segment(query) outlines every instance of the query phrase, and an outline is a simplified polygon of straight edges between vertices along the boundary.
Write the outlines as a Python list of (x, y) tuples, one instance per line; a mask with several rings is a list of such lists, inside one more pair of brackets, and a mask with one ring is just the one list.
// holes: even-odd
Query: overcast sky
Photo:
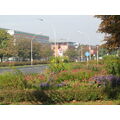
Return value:
[[(55, 40), (54, 39), (54, 34), (53, 29), (56, 29), (54, 30), (56, 33), (56, 39), (60, 41), (62, 39), (66, 41), (70, 41), (77, 42), (84, 44), (89, 44), (94, 45), (101, 44), (101, 40), (103, 40), (104, 35), (99, 33), (97, 33), (97, 30), (101, 21), (93, 16), (87, 15), (4, 15), (0, 15), (0, 27), (3, 28), (13, 29), (21, 31), (33, 33), (47, 35), (49, 36), (51, 41)], [(38, 20), (40, 19), (43, 19), (43, 21)]]

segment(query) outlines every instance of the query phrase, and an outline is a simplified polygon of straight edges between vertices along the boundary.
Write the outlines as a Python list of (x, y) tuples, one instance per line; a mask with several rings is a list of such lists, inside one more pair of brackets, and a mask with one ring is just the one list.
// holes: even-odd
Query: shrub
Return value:
[(101, 65), (104, 65), (104, 60), (102, 60), (104, 59), (100, 60), (97, 62)]
[(74, 70), (72, 71), (63, 71), (61, 72), (56, 76), (54, 81), (57, 83), (60, 83), (65, 81), (72, 82), (70, 81), (74, 81), (85, 82), (83, 81), (87, 80), (95, 74), (93, 72), (83, 71), (78, 70)]
[(83, 68), (83, 64), (79, 63), (75, 63), (71, 64), (72, 66), (71, 65), (72, 68), (70, 69), (79, 69)]
[(51, 86), (50, 85), (47, 81), (46, 83), (41, 83), (40, 86), (41, 89), (47, 89)]
[[(72, 100), (79, 101), (86, 101), (101, 100), (105, 100), (106, 98), (110, 99), (114, 96), (110, 96), (118, 90), (111, 91), (108, 95), (107, 90), (106, 91), (102, 88), (97, 88), (93, 86), (88, 86), (84, 87), (77, 87), (73, 89), (73, 88), (66, 89), (62, 89), (46, 90), (15, 90), (17, 91), (12, 90), (8, 90), (0, 91), (0, 102), (4, 104), (10, 104), (14, 102), (14, 103), (19, 102), (25, 102), (30, 101), (32, 103), (37, 103), (41, 102), (43, 104), (55, 104), (67, 102), (74, 101)], [(120, 96), (120, 90), (119, 93), (115, 94), (114, 97), (115, 99), (119, 97), (117, 96)]]
[(111, 88), (111, 86), (107, 85), (104, 90), (104, 92), (106, 95), (106, 99), (110, 100), (113, 99), (111, 100), (116, 99), (120, 99), (120, 87)]
[(54, 57), (56, 58), (51, 58), (49, 68), (51, 71), (52, 72), (57, 73), (61, 71), (65, 70), (66, 66), (65, 62), (66, 60), (64, 62), (64, 57)]
[(111, 56), (113, 55), (109, 56), (105, 56), (104, 59), (106, 66), (106, 70), (107, 70), (109, 74), (120, 76), (120, 58), (115, 56)]
[(25, 89), (30, 87), (26, 80), (24, 79), (24, 75), (19, 71), (15, 71), (14, 73), (8, 72), (0, 75), (0, 89)]
[(66, 102), (69, 102), (73, 100), (80, 101), (86, 101), (93, 100), (104, 99), (100, 96), (102, 96), (102, 93), (99, 88), (99, 90), (94, 89), (94, 90), (90, 88), (80, 89), (81, 88), (77, 88), (75, 89), (71, 89), (55, 90), (31, 90), (33, 91), (28, 90), (12, 91), (3, 91), (0, 95), (1, 100), (0, 102), (7, 103), (20, 102), (26, 101), (37, 102), (42, 102), (44, 104), (54, 104)]
[(94, 71), (100, 71), (100, 68), (98, 66), (94, 65), (88, 65), (88, 68), (87, 69)]
[(101, 99), (102, 101), (103, 97), (103, 92), (101, 88), (97, 89), (99, 88), (95, 88), (91, 86), (92, 87), (84, 87), (86, 88), (79, 87), (72, 89), (74, 88), (64, 89), (56, 90), (52, 90), (46, 91), (46, 95), (49, 97), (52, 102), (56, 104), (57, 103), (69, 102), (73, 100), (80, 101), (86, 101), (93, 100), (97, 100)]
[(27, 80), (27, 83), (30, 84), (31, 88), (34, 89), (39, 89), (40, 86), (39, 85), (47, 80), (46, 79), (46, 78), (44, 74), (26, 74), (25, 76), (24, 74), (24, 79)]
[(97, 63), (97, 61), (95, 60), (89, 60), (89, 64), (96, 65)]
[(110, 85), (110, 87), (116, 87), (120, 86), (120, 77), (115, 76), (111, 75), (107, 75), (109, 76), (97, 76), (92, 78), (95, 82), (96, 83), (99, 85), (104, 85), (105, 86)]

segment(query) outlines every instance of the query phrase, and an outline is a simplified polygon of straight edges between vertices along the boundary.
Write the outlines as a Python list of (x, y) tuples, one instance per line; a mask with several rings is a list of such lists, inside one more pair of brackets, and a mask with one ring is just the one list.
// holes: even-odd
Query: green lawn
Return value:
[(83, 101), (79, 102), (75, 102), (65, 103), (62, 105), (120, 105), (120, 100), (116, 100), (112, 101), (91, 101), (85, 102)]

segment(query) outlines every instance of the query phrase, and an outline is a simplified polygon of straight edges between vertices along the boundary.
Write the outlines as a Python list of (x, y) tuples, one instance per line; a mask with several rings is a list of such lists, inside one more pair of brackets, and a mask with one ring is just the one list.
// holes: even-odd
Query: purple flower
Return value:
[(112, 83), (111, 84), (111, 86), (116, 86), (120, 85), (120, 77), (112, 75), (107, 75), (109, 76), (99, 76), (93, 77), (93, 80), (100, 85), (107, 85), (108, 82)]
[(65, 86), (67, 85), (64, 83), (59, 83), (61, 84), (56, 84), (56, 87), (60, 87)]
[(50, 86), (50, 84), (48, 83), (41, 83), (40, 86), (42, 88), (49, 88)]

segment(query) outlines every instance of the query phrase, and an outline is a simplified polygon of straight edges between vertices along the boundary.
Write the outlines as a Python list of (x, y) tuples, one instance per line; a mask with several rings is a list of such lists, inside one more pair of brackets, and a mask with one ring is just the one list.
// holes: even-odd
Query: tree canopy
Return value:
[[(52, 56), (53, 53), (50, 47), (50, 45), (44, 44), (34, 41), (32, 43), (33, 48), (32, 51), (33, 59), (40, 60), (41, 58), (48, 59), (48, 57)], [(23, 60), (29, 60), (31, 57), (31, 39), (21, 39), (17, 40), (16, 46), (17, 46), (18, 57), (22, 59)]]
[(65, 53), (64, 54), (69, 57), (70, 60), (73, 61), (78, 57), (78, 53), (76, 49), (73, 47), (69, 47)]
[(120, 47), (120, 15), (97, 15), (94, 17), (96, 17), (101, 19), (101, 23), (99, 27), (98, 31), (102, 33), (106, 33), (105, 34), (104, 42), (105, 40), (106, 42), (103, 46), (110, 50), (117, 49)]
[(13, 37), (8, 33), (4, 30), (1, 29), (0, 32), (0, 57), (2, 61), (3, 56), (7, 57), (8, 56), (15, 56), (16, 52), (15, 47), (13, 45)]

